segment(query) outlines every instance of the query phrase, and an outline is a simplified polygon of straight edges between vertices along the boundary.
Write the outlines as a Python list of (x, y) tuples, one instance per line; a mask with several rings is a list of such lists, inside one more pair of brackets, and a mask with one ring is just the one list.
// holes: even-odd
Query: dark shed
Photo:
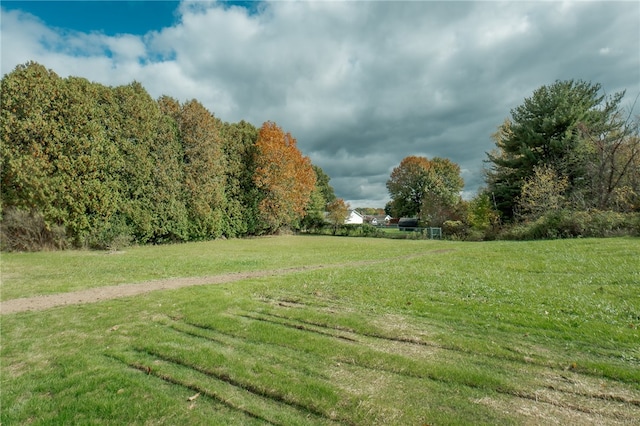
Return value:
[(398, 228), (401, 230), (413, 230), (418, 227), (418, 219), (416, 218), (400, 218), (399, 222), (398, 223)]

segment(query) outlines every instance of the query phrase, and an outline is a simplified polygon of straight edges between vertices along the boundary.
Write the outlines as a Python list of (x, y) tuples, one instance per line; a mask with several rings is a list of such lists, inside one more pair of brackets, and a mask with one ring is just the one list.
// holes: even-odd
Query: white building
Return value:
[(346, 218), (344, 223), (347, 224), (363, 224), (364, 222), (364, 218), (361, 214), (354, 210), (351, 210), (348, 217)]

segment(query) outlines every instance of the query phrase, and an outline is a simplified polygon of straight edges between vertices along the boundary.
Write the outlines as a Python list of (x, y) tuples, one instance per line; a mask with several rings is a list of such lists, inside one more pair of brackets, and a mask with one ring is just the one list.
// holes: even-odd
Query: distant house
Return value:
[(345, 220), (345, 224), (363, 224), (364, 222), (364, 216), (354, 210), (350, 210), (349, 215)]
[(364, 216), (364, 222), (375, 226), (379, 226), (388, 225), (392, 218), (388, 215), (366, 215), (368, 216)]

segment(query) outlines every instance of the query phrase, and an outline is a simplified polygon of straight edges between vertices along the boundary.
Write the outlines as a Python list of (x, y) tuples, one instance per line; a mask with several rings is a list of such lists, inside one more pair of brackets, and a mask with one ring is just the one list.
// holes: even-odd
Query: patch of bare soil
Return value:
[(88, 289), (74, 292), (14, 299), (2, 302), (0, 306), (0, 315), (9, 314), (27, 311), (38, 311), (60, 306), (90, 303), (138, 295), (160, 290), (175, 289), (192, 286), (224, 284), (252, 278), (286, 274), (298, 271), (322, 268), (321, 266), (312, 268), (294, 268), (282, 270), (262, 271), (235, 273), (201, 277), (173, 278), (149, 281), (140, 283), (115, 285)]
[[(394, 259), (383, 259), (381, 260), (370, 260), (332, 265), (319, 265), (264, 271), (241, 272), (203, 277), (170, 278), (133, 284), (123, 284), (105, 287), (92, 288), (78, 291), (8, 300), (0, 303), (0, 315), (29, 311), (36, 311), (68, 305), (78, 305), (84, 303), (92, 303), (124, 297), (135, 296), (157, 290), (167, 290), (198, 285), (226, 284), (246, 279), (288, 274), (295, 272), (308, 271), (330, 267), (340, 267), (357, 266), (387, 262)], [(432, 253), (442, 253), (449, 250), (436, 250), (431, 252), (417, 254), (413, 256), (405, 256), (404, 259), (421, 256)]]
[[(297, 272), (315, 270), (330, 267), (346, 267), (387, 262), (394, 259), (388, 259), (364, 261), (335, 265), (319, 265), (273, 270), (232, 273), (212, 276), (161, 279), (141, 283), (125, 284), (95, 288), (72, 292), (8, 300), (0, 303), (0, 315), (29, 311), (38, 311), (60, 306), (90, 303), (138, 295), (159, 290), (176, 289), (189, 286), (225, 284), (252, 278), (271, 276), (284, 275)], [(437, 250), (403, 258), (417, 257), (428, 254), (439, 253), (451, 250)]]

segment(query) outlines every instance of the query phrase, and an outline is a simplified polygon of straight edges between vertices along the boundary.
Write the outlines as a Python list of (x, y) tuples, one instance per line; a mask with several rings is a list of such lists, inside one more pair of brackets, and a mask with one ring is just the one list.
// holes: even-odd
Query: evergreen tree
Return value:
[(222, 128), (222, 146), (226, 161), (226, 185), (225, 190), (227, 202), (226, 216), (227, 224), (226, 234), (231, 237), (257, 233), (259, 214), (258, 208), (259, 194), (253, 180), (255, 169), (255, 154), (258, 130), (248, 122), (242, 121), (238, 123), (223, 123)]
[(623, 94), (616, 94), (608, 102), (600, 93), (601, 89), (600, 85), (581, 81), (556, 81), (551, 86), (543, 86), (535, 91), (531, 97), (525, 99), (524, 103), (511, 111), (511, 119), (506, 121), (494, 136), (497, 150), (488, 154), (489, 160), (492, 164), (487, 177), (489, 189), (496, 198), (498, 207), (505, 217), (513, 217), (513, 211), (525, 180), (533, 175), (536, 166), (548, 166), (568, 180), (570, 194), (583, 190), (586, 182), (589, 150), (579, 132), (580, 126), (592, 129), (605, 125), (617, 109)]
[(220, 122), (196, 100), (190, 100), (180, 108), (179, 120), (180, 136), (184, 152), (184, 166), (186, 203), (190, 217), (190, 235), (192, 239), (208, 239), (222, 236), (226, 228), (224, 219), (226, 207), (225, 190), (225, 160), (223, 154), (220, 133)]

